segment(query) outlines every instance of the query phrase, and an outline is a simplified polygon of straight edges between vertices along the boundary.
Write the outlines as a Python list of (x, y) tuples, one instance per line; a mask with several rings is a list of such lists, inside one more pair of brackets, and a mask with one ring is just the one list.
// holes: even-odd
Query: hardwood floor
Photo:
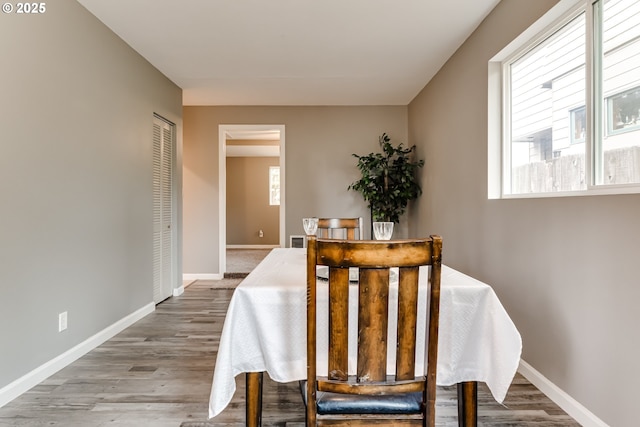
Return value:
[[(178, 427), (244, 426), (244, 375), (237, 376), (238, 389), (227, 409), (215, 419), (207, 420), (207, 410), (214, 363), (226, 310), (233, 291), (222, 286), (211, 287), (208, 281), (197, 281), (186, 289), (182, 296), (171, 298), (160, 304), (154, 312), (21, 396), (0, 409), (0, 426), (127, 427), (131, 426)], [(520, 375), (515, 379), (503, 406), (495, 402), (484, 384), (479, 386), (479, 426), (580, 426)], [(296, 383), (282, 384), (271, 381), (265, 374), (263, 426), (303, 427), (303, 408)], [(437, 426), (457, 426), (457, 416), (455, 387), (438, 387)], [(240, 279), (224, 279), (231, 288)]]

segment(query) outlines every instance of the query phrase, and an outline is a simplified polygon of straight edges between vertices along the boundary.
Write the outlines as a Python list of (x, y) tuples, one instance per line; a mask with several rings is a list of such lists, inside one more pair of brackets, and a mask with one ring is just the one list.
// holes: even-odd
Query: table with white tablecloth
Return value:
[[(221, 337), (214, 373), (209, 406), (209, 417), (215, 417), (228, 405), (236, 389), (235, 376), (242, 373), (265, 372), (276, 382), (289, 382), (306, 379), (306, 249), (278, 248), (271, 251), (267, 256), (237, 287), (230, 302)], [(440, 321), (438, 359), (436, 381), (441, 386), (478, 381), (485, 382), (496, 400), (503, 401), (519, 364), (522, 345), (520, 334), (490, 286), (443, 265), (441, 275)], [(318, 318), (318, 329), (324, 321)], [(422, 292), (426, 292), (426, 286), (421, 286)], [(419, 363), (416, 369), (423, 369)]]

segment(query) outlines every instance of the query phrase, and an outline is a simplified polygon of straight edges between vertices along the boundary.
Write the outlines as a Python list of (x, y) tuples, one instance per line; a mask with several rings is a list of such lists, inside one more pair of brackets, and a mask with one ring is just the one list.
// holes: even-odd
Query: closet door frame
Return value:
[(178, 288), (176, 281), (177, 273), (177, 224), (175, 188), (176, 182), (175, 166), (176, 162), (176, 125), (168, 120), (154, 113), (153, 128), (153, 299), (156, 304), (173, 295), (174, 289)]

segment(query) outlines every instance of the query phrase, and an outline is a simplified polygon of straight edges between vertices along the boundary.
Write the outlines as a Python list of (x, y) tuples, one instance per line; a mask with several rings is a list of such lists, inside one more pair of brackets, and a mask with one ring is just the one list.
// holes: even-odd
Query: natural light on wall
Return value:
[(634, 0), (563, 1), (489, 63), (489, 187), (489, 198), (633, 192), (640, 192), (640, 77), (640, 1)]
[(269, 195), (270, 205), (280, 205), (280, 167), (274, 166), (269, 167)]

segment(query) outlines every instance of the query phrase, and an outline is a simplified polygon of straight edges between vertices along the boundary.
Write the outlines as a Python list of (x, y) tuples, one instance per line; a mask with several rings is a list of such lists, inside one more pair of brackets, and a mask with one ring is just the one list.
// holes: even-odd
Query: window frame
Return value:
[(640, 130), (640, 120), (632, 126), (627, 127), (623, 127), (619, 129), (613, 129), (613, 104), (614, 98), (618, 97), (623, 96), (630, 93), (636, 93), (640, 92), (640, 86), (634, 86), (623, 91), (611, 95), (605, 98), (606, 107), (606, 131), (605, 136), (614, 136), (626, 133), (635, 131)]
[[(569, 110), (570, 118), (570, 145), (578, 144), (586, 142), (586, 133), (587, 129), (586, 120), (586, 105), (582, 105), (580, 106)], [(582, 115), (582, 119), (584, 123), (584, 135), (580, 138), (576, 138), (575, 135), (577, 121), (576, 119), (579, 113)]]
[[(593, 39), (600, 35), (599, 21), (593, 18), (595, 13), (601, 13), (602, 8), (594, 6), (597, 0), (562, 0), (488, 62), (488, 199), (541, 198), (609, 194), (623, 194), (640, 193), (640, 183), (614, 184), (602, 184), (602, 156), (601, 141), (593, 136), (599, 132), (604, 139), (608, 125), (601, 122), (608, 108), (608, 99), (603, 101), (601, 93), (599, 70), (601, 66), (593, 46), (601, 41)], [(583, 12), (585, 16), (586, 24), (585, 93), (586, 129), (584, 141), (574, 141), (571, 134), (570, 144), (585, 143), (585, 169), (586, 189), (571, 191), (514, 194), (510, 192), (511, 180), (511, 152), (510, 119), (511, 115), (509, 98), (511, 94), (509, 71), (510, 64), (529, 52)], [(570, 114), (581, 108), (572, 108)], [(597, 113), (600, 120), (593, 120)], [(573, 116), (570, 121), (573, 127)]]

